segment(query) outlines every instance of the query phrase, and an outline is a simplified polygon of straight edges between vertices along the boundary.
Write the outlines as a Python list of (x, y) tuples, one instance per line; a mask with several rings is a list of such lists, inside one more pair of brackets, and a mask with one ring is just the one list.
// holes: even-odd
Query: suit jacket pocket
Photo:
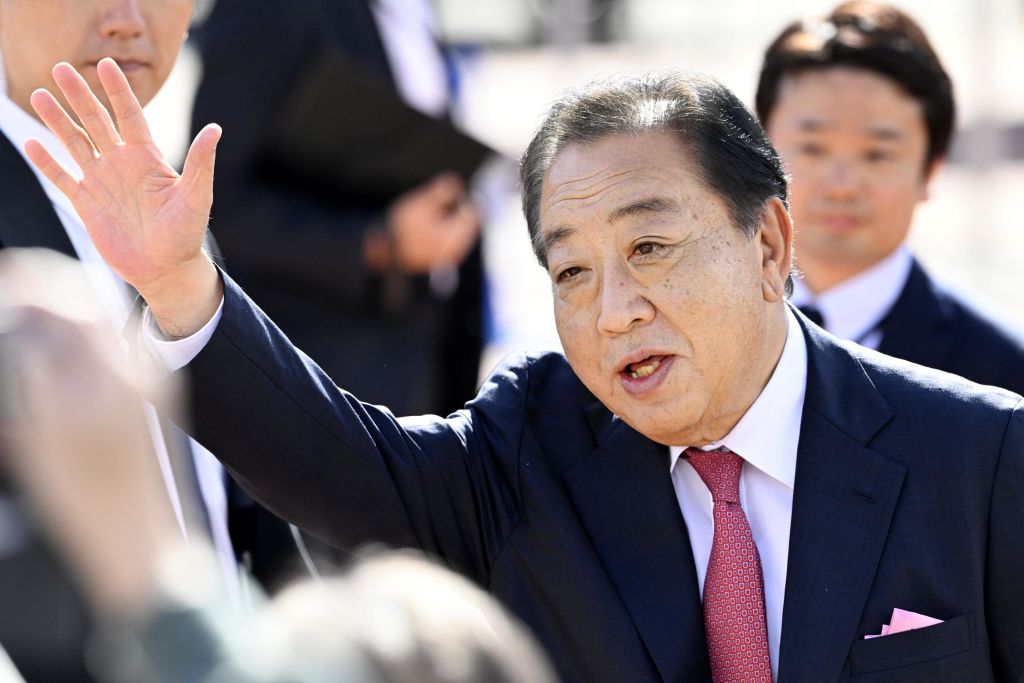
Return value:
[(975, 618), (974, 612), (928, 627), (854, 642), (849, 655), (852, 675), (881, 671), (920, 663), (956, 654), (975, 648), (977, 641)]

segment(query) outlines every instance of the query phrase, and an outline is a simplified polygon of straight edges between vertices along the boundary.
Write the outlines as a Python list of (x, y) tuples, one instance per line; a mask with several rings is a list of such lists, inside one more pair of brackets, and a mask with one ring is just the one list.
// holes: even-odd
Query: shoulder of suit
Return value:
[(1014, 323), (996, 310), (982, 299), (944, 283), (923, 271), (932, 293), (943, 314), (965, 339), (987, 353), (997, 352), (1014, 355), (1024, 363), (1024, 326)]
[(563, 353), (556, 351), (530, 351), (513, 353), (507, 356), (496, 366), (482, 385), (475, 401), (507, 401), (513, 394), (519, 396), (525, 405), (541, 403), (553, 407), (560, 404), (564, 406), (580, 406), (594, 401), (593, 396), (588, 392), (570, 366)]
[(891, 405), (897, 409), (901, 407), (919, 412), (932, 411), (931, 419), (943, 414), (954, 416), (959, 420), (986, 413), (1002, 413), (1013, 410), (1022, 399), (1020, 395), (999, 387), (980, 384), (951, 373), (927, 367), (880, 353), (854, 344), (844, 343), (844, 347), (859, 360), (870, 380)]

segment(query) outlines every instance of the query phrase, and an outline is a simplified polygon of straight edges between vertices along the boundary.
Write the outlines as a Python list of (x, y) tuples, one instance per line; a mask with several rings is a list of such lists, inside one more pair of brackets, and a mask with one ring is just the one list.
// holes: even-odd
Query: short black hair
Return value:
[(768, 199), (775, 197), (788, 207), (788, 183), (781, 160), (755, 116), (729, 89), (710, 77), (693, 73), (664, 72), (641, 76), (597, 81), (566, 94), (552, 106), (521, 159), (522, 204), (535, 254), (542, 266), (547, 267), (546, 256), (539, 235), (539, 206), (544, 175), (559, 153), (570, 143), (593, 143), (609, 135), (634, 135), (650, 132), (667, 131), (675, 133), (683, 147), (693, 157), (695, 170), (705, 186), (725, 200), (735, 225), (750, 238), (757, 233)]
[(797, 21), (787, 26), (765, 52), (755, 101), (757, 113), (766, 128), (778, 100), (781, 82), (787, 76), (810, 70), (844, 66), (871, 71), (893, 81), (921, 105), (928, 133), (928, 144), (925, 162), (926, 169), (947, 154), (955, 124), (955, 105), (951, 80), (922, 29), (909, 15), (890, 5), (870, 0), (851, 0), (836, 7), (827, 17)]

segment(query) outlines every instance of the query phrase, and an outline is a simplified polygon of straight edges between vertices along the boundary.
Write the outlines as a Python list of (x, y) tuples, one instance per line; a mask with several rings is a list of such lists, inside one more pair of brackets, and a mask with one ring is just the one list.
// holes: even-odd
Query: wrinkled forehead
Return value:
[(670, 177), (689, 170), (690, 163), (681, 145), (671, 133), (657, 131), (635, 134), (619, 134), (607, 135), (594, 141), (567, 143), (555, 156), (545, 172), (541, 195), (541, 212), (569, 199), (582, 198), (598, 199), (611, 189), (636, 182), (670, 181)]
[(592, 211), (614, 212), (622, 202), (634, 201), (641, 197), (679, 198), (683, 194), (704, 190), (704, 184), (692, 157), (675, 133), (662, 131), (634, 134), (609, 135), (592, 142), (576, 142), (568, 144), (559, 151), (545, 173), (540, 196), (540, 225), (543, 230), (550, 218), (567, 212)]

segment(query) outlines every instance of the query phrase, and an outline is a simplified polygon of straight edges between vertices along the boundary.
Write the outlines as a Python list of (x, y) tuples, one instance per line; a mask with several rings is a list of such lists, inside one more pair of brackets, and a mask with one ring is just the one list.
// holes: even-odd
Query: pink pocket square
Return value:
[(925, 615), (896, 608), (894, 610), (889, 624), (883, 625), (880, 634), (865, 635), (865, 639), (875, 638), (893, 634), (905, 631), (917, 629), (942, 623), (942, 620), (929, 617)]

